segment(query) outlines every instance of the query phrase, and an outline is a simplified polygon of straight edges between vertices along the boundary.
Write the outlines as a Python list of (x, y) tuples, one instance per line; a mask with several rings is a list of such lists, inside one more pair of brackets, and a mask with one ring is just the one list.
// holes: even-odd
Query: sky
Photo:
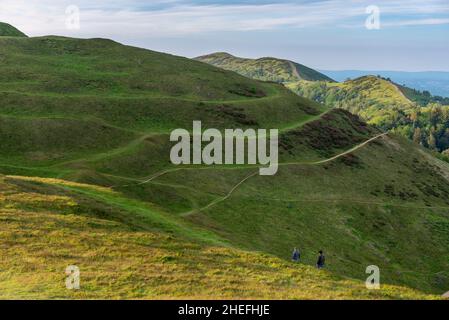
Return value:
[(129, 0), (53, 0), (0, 0), (0, 21), (10, 23), (30, 36), (57, 35), (84, 38), (108, 38), (131, 45), (188, 57), (193, 57), (218, 51), (251, 58), (270, 56), (292, 60), (320, 70), (386, 70), (409, 71), (449, 71), (449, 0), (258, 0), (153, 0), (149, 1)]

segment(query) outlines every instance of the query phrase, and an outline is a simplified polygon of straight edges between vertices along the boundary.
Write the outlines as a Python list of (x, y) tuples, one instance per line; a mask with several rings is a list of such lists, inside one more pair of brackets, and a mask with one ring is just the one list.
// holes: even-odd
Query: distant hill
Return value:
[[(396, 134), (384, 133), (345, 110), (330, 108), (296, 94), (281, 84), (259, 81), (194, 60), (123, 45), (107, 39), (78, 39), (51, 36), (34, 38), (0, 37), (0, 195), (0, 231), (4, 245), (0, 251), (0, 298), (281, 298), (300, 299), (341, 298), (366, 299), (433, 298), (449, 289), (449, 165), (433, 157), (426, 150)], [(200, 165), (176, 166), (170, 162), (170, 132), (177, 128), (191, 129), (193, 120), (201, 120), (204, 128), (275, 128), (279, 129), (279, 172), (274, 176), (258, 176), (259, 165), (213, 166)], [(72, 292), (63, 287), (64, 270), (70, 263), (80, 266), (82, 291)], [(366, 269), (371, 264), (381, 268), (382, 289), (369, 291), (365, 289)], [(319, 271), (314, 268), (318, 250), (325, 250), (327, 267)], [(301, 264), (290, 263), (291, 251), (296, 245), (302, 250)], [(396, 92), (398, 103), (409, 101)]]
[(282, 83), (285, 82), (301, 80), (318, 81), (329, 81), (333, 82), (333, 80), (325, 75), (303, 65), (287, 60), (268, 57), (257, 59), (249, 59), (236, 57), (227, 53), (215, 53), (195, 58), (196, 60), (204, 62), (224, 69), (233, 71), (245, 76), (255, 79), (266, 81), (270, 81)]
[[(342, 108), (360, 116), (368, 122), (386, 130), (393, 130), (433, 150), (443, 152), (449, 148), (449, 118), (448, 114), (449, 98), (431, 95), (428, 91), (421, 91), (397, 84), (390, 79), (372, 75), (360, 77), (340, 83), (333, 81), (329, 78), (312, 70), (308, 77), (298, 77), (291, 67), (295, 63), (288, 61), (274, 58), (250, 59), (237, 58), (227, 53), (217, 53), (197, 58), (196, 59), (225, 69), (234, 71), (253, 79), (276, 81), (281, 83), (299, 95), (327, 105), (328, 106)], [(445, 160), (448, 156), (442, 156)]]
[(428, 91), (434, 96), (449, 97), (449, 72), (430, 71), (424, 72), (412, 72), (390, 71), (359, 71), (353, 70), (333, 71), (321, 70), (319, 71), (340, 82), (346, 81), (348, 78), (353, 79), (368, 75), (378, 75), (385, 78), (389, 78), (394, 82), (419, 91)]
[(312, 82), (303, 81), (286, 84), (290, 89), (300, 95), (330, 106), (344, 109), (359, 115), (370, 123), (378, 126), (386, 130), (393, 130), (433, 150), (441, 152), (449, 149), (449, 106), (440, 103), (449, 104), (449, 99), (434, 97), (428, 93), (422, 92), (399, 85), (388, 79), (372, 76), (366, 76), (340, 83)]
[[(392, 112), (399, 110), (406, 110), (412, 108), (413, 102), (405, 96), (399, 88), (389, 81), (373, 76), (366, 76), (340, 83), (333, 83), (300, 81), (295, 83), (288, 83), (287, 87), (300, 95), (325, 104), (335, 107), (342, 108), (359, 115), (368, 121), (385, 129), (389, 129), (385, 123), (390, 117)], [(379, 119), (379, 112), (383, 113)]]
[(18, 37), (26, 37), (26, 35), (14, 27), (6, 23), (0, 22), (0, 38), (1, 36)]

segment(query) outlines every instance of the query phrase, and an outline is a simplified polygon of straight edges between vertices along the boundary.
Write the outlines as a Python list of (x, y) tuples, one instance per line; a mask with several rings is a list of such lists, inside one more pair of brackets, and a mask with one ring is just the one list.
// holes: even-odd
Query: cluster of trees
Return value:
[(449, 153), (449, 106), (442, 106), (433, 102), (426, 107), (417, 107), (408, 114), (398, 123), (392, 122), (392, 127), (394, 131), (398, 132), (411, 139), (415, 142), (435, 151)]

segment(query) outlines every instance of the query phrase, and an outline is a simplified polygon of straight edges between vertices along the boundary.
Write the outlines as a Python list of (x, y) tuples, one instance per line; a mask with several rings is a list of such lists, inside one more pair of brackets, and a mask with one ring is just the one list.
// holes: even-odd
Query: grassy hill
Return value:
[(324, 75), (308, 68), (290, 61), (273, 58), (251, 59), (238, 58), (226, 53), (215, 53), (197, 58), (196, 59), (227, 70), (231, 70), (253, 79), (282, 83), (299, 95), (327, 105), (328, 106), (342, 108), (360, 116), (371, 124), (378, 126), (385, 130), (391, 130), (404, 136), (430, 149), (444, 154), (438, 156), (446, 160), (444, 151), (449, 149), (449, 110), (445, 105), (449, 104), (449, 99), (437, 96), (433, 96), (427, 91), (422, 92), (394, 83), (389, 79), (378, 76), (364, 76), (356, 79), (338, 83)]
[(25, 34), (14, 27), (6, 23), (0, 22), (0, 37), (4, 36), (11, 37), (26, 37), (26, 35)]
[(373, 76), (367, 76), (341, 83), (313, 82), (300, 81), (287, 84), (289, 88), (300, 95), (333, 107), (342, 108), (359, 115), (370, 123), (386, 130), (391, 130), (404, 136), (432, 150), (442, 152), (449, 149), (449, 111), (448, 107), (440, 104), (446, 102), (444, 98), (434, 97), (429, 94), (398, 85), (389, 80)]
[[(332, 110), (295, 94), (280, 84), (257, 81), (196, 61), (123, 45), (104, 39), (83, 40), (59, 37), (20, 38), (0, 37), (0, 102), (0, 193), (2, 246), (0, 252), (0, 297), (41, 298), (220, 298), (432, 298), (447, 291), (449, 286), (449, 215), (449, 168), (422, 149), (395, 135), (383, 133), (344, 110)], [(176, 128), (191, 128), (193, 120), (202, 120), (204, 128), (280, 128), (280, 173), (272, 177), (258, 176), (258, 166), (172, 166), (169, 160), (169, 133)], [(64, 269), (69, 264), (79, 265), (82, 273), (82, 291), (69, 293), (64, 287)], [(363, 285), (366, 267), (373, 264), (380, 266), (383, 286), (381, 291), (367, 291)], [(325, 250), (328, 263), (326, 272), (313, 269), (318, 249)], [(288, 262), (294, 245), (302, 249), (303, 261), (299, 266)]]
[(215, 53), (195, 58), (196, 60), (204, 62), (224, 69), (233, 71), (245, 76), (255, 79), (266, 81), (271, 81), (281, 83), (285, 82), (302, 80), (317, 81), (329, 81), (334, 82), (329, 77), (303, 65), (287, 60), (268, 57), (257, 59), (248, 59), (236, 57), (226, 53)]
[[(155, 225), (152, 209), (141, 202), (142, 213), (112, 205), (106, 200), (98, 201), (91, 197), (90, 193), (107, 198), (113, 196), (118, 202), (123, 196), (109, 189), (57, 180), (2, 176), (0, 180), (0, 232), (2, 236), (0, 268), (0, 298), (43, 299), (199, 299), (203, 298), (314, 299), (432, 299), (437, 297), (399, 286), (386, 286), (378, 291), (367, 291), (361, 282), (335, 276), (325, 271), (318, 271), (309, 266), (292, 264), (264, 253), (243, 251), (229, 246), (219, 245), (211, 239), (206, 242), (187, 240), (178, 234), (160, 233), (161, 225)], [(81, 290), (66, 290), (64, 284), (64, 271), (67, 266), (76, 264), (80, 269)], [(166, 233), (179, 219), (171, 221), (164, 226)]]
[(413, 107), (413, 102), (406, 97), (400, 90), (389, 81), (373, 76), (367, 76), (340, 83), (329, 83), (321, 82), (317, 83), (304, 81), (288, 83), (287, 87), (299, 94), (310, 98), (321, 103), (344, 109), (361, 116), (369, 122), (384, 128), (391, 122), (395, 112), (411, 110)]

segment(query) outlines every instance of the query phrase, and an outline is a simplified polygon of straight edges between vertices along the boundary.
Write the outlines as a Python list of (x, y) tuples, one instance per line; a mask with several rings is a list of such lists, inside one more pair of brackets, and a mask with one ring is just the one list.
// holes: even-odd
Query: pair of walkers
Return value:
[[(316, 265), (317, 268), (320, 269), (324, 268), (325, 264), (325, 258), (324, 254), (322, 250), (319, 250), (319, 254)], [(295, 247), (292, 256), (292, 261), (297, 262), (301, 261), (300, 260), (301, 255), (299, 250), (296, 248)]]

